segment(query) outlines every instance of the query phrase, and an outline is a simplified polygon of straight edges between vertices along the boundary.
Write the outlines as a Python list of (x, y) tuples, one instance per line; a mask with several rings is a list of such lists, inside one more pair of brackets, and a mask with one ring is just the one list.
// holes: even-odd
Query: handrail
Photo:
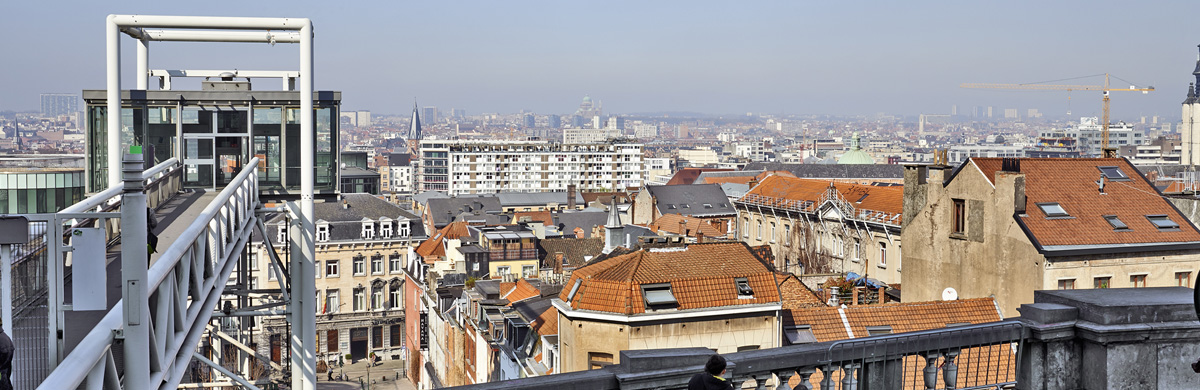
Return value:
[(142, 177), (143, 180), (151, 179), (154, 176), (168, 169), (179, 165), (179, 161), (178, 158), (172, 157), (158, 164), (143, 172)]

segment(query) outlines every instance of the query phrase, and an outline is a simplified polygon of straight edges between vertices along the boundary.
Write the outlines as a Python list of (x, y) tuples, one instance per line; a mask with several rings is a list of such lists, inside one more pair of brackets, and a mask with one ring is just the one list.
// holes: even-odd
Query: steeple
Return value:
[(603, 251), (606, 255), (623, 243), (623, 225), (620, 219), (617, 209), (617, 198), (614, 194), (611, 199), (608, 221), (605, 226), (605, 245)]
[[(1196, 67), (1193, 72), (1193, 74), (1196, 78), (1196, 84), (1200, 86), (1200, 55), (1198, 55), (1198, 57)], [(1198, 48), (1200, 48), (1200, 45), (1198, 45)]]
[(421, 127), (419, 115), (419, 111), (418, 106), (414, 99), (414, 104), (409, 131), (407, 135), (408, 140), (419, 141), (421, 138)]

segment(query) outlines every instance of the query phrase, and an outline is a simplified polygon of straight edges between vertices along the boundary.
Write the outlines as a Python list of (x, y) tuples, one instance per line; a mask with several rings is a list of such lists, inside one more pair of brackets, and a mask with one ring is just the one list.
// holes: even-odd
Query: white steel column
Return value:
[(107, 124), (106, 128), (107, 142), (107, 183), (103, 186), (93, 186), (93, 190), (100, 191), (106, 188), (117, 185), (121, 182), (121, 162), (120, 127), (121, 122), (120, 53), (120, 33), (116, 15), (111, 15), (107, 17), (106, 32), (106, 60), (107, 64), (106, 101), (106, 112)]
[[(130, 389), (150, 389), (150, 322), (148, 285), (147, 281), (149, 256), (147, 246), (147, 234), (123, 234), (121, 238), (121, 279), (123, 310), (124, 358), (124, 386)], [(122, 232), (136, 233), (146, 231), (147, 227), (147, 214), (146, 197), (143, 191), (143, 154), (130, 154), (124, 156), (124, 163), (120, 170), (124, 177), (120, 225)]]
[(315, 153), (314, 146), (313, 68), (313, 36), (311, 22), (306, 20), (300, 30), (300, 87), (301, 107), (300, 111), (301, 128), (300, 135), (301, 159), (300, 163), (301, 179), (299, 225), (300, 229), (298, 254), (300, 262), (292, 261), (293, 266), (300, 265), (292, 270), (292, 282), (293, 289), (291, 310), (296, 321), (292, 323), (293, 329), (292, 374), (293, 390), (314, 390), (316, 381), (315, 360), (316, 341), (315, 316), (316, 305), (315, 270), (315, 226), (313, 218)]
[(137, 68), (136, 81), (137, 85), (136, 89), (141, 90), (148, 90), (149, 68), (148, 62), (149, 54), (149, 42), (146, 38), (141, 38), (136, 40), (137, 44)]

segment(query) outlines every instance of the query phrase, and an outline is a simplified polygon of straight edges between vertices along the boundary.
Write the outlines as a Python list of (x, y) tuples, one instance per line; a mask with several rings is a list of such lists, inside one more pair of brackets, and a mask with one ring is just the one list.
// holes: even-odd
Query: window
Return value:
[(1146, 218), (1160, 230), (1165, 230), (1178, 229), (1180, 226), (1165, 215), (1147, 215)]
[(762, 220), (759, 220), (757, 226), (757, 230), (756, 239), (760, 241), (762, 240), (763, 231), (764, 225)]
[(390, 325), (390, 344), (393, 348), (402, 346), (402, 335), (401, 337), (402, 329), (402, 325)]
[(810, 325), (795, 325), (797, 326), (785, 327), (784, 332), (787, 339), (792, 345), (815, 343), (818, 341), (812, 331)]
[(401, 221), (397, 223), (399, 226), (397, 234), (402, 237), (405, 237), (409, 236), (409, 226), (408, 222), (404, 221)]
[(1058, 290), (1066, 290), (1075, 289), (1075, 279), (1059, 279), (1058, 282)]
[(1130, 230), (1127, 225), (1116, 216), (1114, 215), (1107, 215), (1103, 218), (1113, 227), (1114, 231), (1126, 231)]
[(372, 256), (371, 260), (371, 270), (372, 274), (384, 274), (384, 267), (383, 256), (377, 252), (376, 254)]
[(381, 226), (380, 233), (382, 237), (386, 238), (390, 238), (392, 235), (392, 224), (390, 220), (381, 221)]
[(353, 267), (352, 271), (354, 275), (365, 275), (365, 258), (361, 254), (354, 257), (352, 267)]
[(576, 279), (568, 295), (567, 300), (569, 302), (573, 300), (573, 298), (579, 290), (580, 287), (582, 282), (582, 278), (578, 279)]
[(365, 310), (366, 304), (365, 289), (361, 287), (353, 289), (353, 310), (357, 312)]
[(383, 326), (376, 326), (372, 328), (372, 348), (383, 348)]
[(329, 241), (329, 224), (318, 224), (316, 227), (316, 240), (319, 242), (325, 242)]
[(753, 291), (748, 282), (748, 279), (743, 277), (744, 278), (735, 278), (735, 283), (737, 290), (739, 299), (744, 297), (749, 298), (753, 298)]
[(856, 240), (854, 244), (853, 257), (854, 261), (858, 261), (861, 257), (861, 246), (860, 242)]
[(952, 234), (965, 234), (966, 224), (965, 217), (966, 219), (965, 208), (965, 200), (961, 199), (953, 199), (953, 209)]
[(745, 346), (740, 346), (737, 348), (737, 352), (756, 350), (760, 349), (760, 345), (747, 345)]
[(1111, 288), (1111, 277), (1107, 276), (1102, 277), (1094, 277), (1094, 288), (1100, 289), (1103, 288)]
[(287, 242), (287, 224), (279, 223), (277, 230), (277, 242), (281, 244)]
[(1139, 275), (1131, 275), (1130, 278), (1131, 287), (1138, 288), (1142, 288), (1146, 287), (1146, 274), (1141, 274)]
[(770, 234), (769, 238), (771, 243), (777, 242), (776, 241), (776, 223), (771, 221), (770, 226)]
[(783, 245), (788, 247), (791, 243), (791, 226), (785, 224), (784, 227), (784, 234)]
[(331, 289), (326, 291), (326, 295), (325, 306), (322, 312), (327, 313), (337, 313), (340, 304), (339, 299), (339, 289)]
[(536, 276), (537, 271), (535, 265), (522, 265), (522, 277), (527, 278), (537, 277)]
[(884, 325), (882, 326), (867, 326), (866, 329), (868, 333), (868, 336), (886, 335), (892, 333), (892, 327), (889, 325)]
[(327, 260), (326, 262), (325, 271), (326, 277), (338, 277), (340, 269), (339, 264), (339, 260)]
[(372, 287), (371, 304), (371, 310), (380, 310), (384, 308), (383, 304), (384, 299), (384, 295), (383, 286), (377, 287)]
[(339, 331), (335, 329), (333, 330), (328, 330), (326, 333), (326, 352), (338, 352), (339, 348)]
[(275, 267), (271, 267), (269, 268), (268, 269), (268, 280), (271, 281), (277, 280), (277, 276)]
[(1126, 181), (1130, 178), (1119, 168), (1115, 166), (1101, 166), (1097, 167), (1100, 171), (1108, 180), (1115, 181)]
[(1186, 271), (1184, 272), (1175, 272), (1175, 279), (1177, 283), (1177, 286), (1186, 287), (1191, 287), (1190, 278), (1190, 271)]
[(399, 283), (395, 283), (390, 286), (389, 296), (390, 294), (390, 303), (389, 308), (394, 309), (401, 309), (401, 304), (403, 301), (403, 296), (402, 298), (403, 290)]
[(589, 365), (589, 369), (600, 369), (606, 366), (613, 364), (613, 355), (610, 353), (593, 352), (589, 352), (588, 355)]
[(743, 237), (749, 238), (750, 226), (750, 222), (749, 218), (745, 218), (747, 219), (744, 219), (743, 228)]
[(389, 256), (389, 265), (391, 273), (398, 273), (402, 272), (402, 263), (400, 254), (397, 252), (395, 252)]
[(657, 284), (643, 285), (642, 290), (645, 303), (647, 310), (654, 310), (667, 309), (676, 307), (678, 303), (671, 290), (671, 286), (668, 282), (663, 284)]
[(1047, 218), (1062, 217), (1068, 217), (1069, 215), (1065, 209), (1058, 203), (1052, 203), (1038, 203), (1037, 205), (1046, 216)]
[(497, 277), (509, 274), (510, 272), (510, 267), (508, 266), (500, 266), (498, 267), (497, 268)]
[(883, 242), (879, 242), (880, 250), (880, 256), (878, 266), (881, 267), (887, 267), (887, 244)]
[(371, 220), (364, 218), (362, 224), (361, 237), (365, 239), (369, 239), (374, 238), (374, 224)]

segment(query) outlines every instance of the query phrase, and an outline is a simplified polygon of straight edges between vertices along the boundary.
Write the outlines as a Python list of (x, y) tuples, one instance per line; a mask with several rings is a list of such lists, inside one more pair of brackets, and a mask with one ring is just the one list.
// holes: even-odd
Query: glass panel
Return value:
[(217, 112), (217, 122), (216, 131), (219, 133), (248, 133), (248, 119), (246, 111), (236, 110), (222, 110)]
[(314, 180), (316, 189), (332, 189), (334, 182), (336, 163), (333, 158), (332, 147), (335, 141), (334, 130), (337, 125), (336, 120), (337, 116), (333, 114), (333, 107), (314, 108), (315, 126), (315, 158), (314, 162), (315, 176)]
[(182, 112), (183, 133), (213, 133), (213, 112), (196, 108), (184, 108)]
[(99, 191), (107, 188), (107, 138), (106, 134), (107, 122), (106, 107), (102, 106), (93, 106), (89, 108), (89, 118), (90, 124), (87, 139), (88, 147), (91, 149), (88, 161), (88, 171), (91, 175), (89, 191)]
[(278, 107), (273, 108), (258, 108), (254, 109), (253, 124), (282, 124), (282, 108)]
[(11, 190), (0, 190), (0, 214), (5, 214), (10, 213), (9, 201)]

